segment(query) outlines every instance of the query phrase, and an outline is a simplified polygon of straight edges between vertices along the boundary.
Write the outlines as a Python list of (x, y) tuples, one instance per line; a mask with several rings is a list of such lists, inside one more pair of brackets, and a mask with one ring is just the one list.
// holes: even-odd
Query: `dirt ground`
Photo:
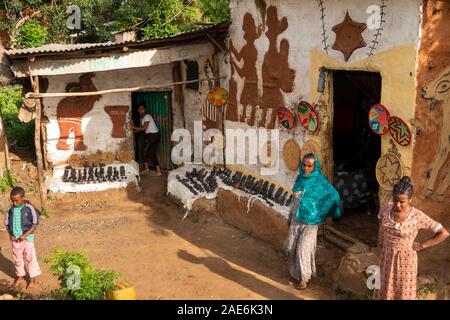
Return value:
[[(328, 253), (318, 258), (319, 276), (313, 280), (308, 290), (298, 291), (292, 286), (284, 256), (263, 242), (252, 238), (235, 228), (227, 225), (212, 215), (193, 215), (182, 221), (185, 211), (166, 197), (166, 177), (145, 177), (142, 182), (144, 191), (138, 194), (134, 187), (126, 191), (115, 190), (106, 192), (86, 194), (53, 195), (49, 207), (49, 218), (42, 219), (36, 235), (37, 254), (43, 273), (39, 280), (39, 285), (30, 292), (22, 291), (36, 296), (43, 295), (58, 287), (57, 279), (51, 275), (43, 260), (51, 255), (55, 248), (77, 251), (86, 251), (90, 260), (98, 268), (116, 270), (123, 274), (122, 279), (137, 288), (138, 299), (334, 299), (330, 278), (331, 269), (335, 268), (342, 253), (333, 248), (336, 259), (325, 261)], [(9, 292), (8, 286), (13, 282), (14, 272), (9, 241), (6, 231), (0, 226), (0, 293)], [(325, 244), (319, 241), (319, 252), (329, 251)]]

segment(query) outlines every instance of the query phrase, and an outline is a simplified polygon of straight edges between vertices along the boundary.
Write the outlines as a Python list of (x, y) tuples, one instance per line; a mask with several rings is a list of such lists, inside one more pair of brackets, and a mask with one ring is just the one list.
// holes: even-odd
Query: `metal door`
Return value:
[(141, 104), (145, 105), (149, 114), (153, 117), (161, 134), (161, 139), (158, 148), (158, 159), (160, 163), (161, 169), (172, 170), (171, 153), (171, 143), (170, 138), (172, 130), (171, 115), (171, 91), (156, 91), (154, 92), (136, 92), (132, 94), (133, 111)]

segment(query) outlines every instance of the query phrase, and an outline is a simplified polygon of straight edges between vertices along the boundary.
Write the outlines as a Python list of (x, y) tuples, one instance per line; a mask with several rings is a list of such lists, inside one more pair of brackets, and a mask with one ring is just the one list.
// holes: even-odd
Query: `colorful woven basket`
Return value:
[(278, 122), (279, 120), (280, 125), (287, 129), (291, 129), (295, 127), (295, 117), (292, 111), (286, 107), (280, 107), (277, 112)]
[(207, 98), (214, 106), (219, 107), (223, 105), (227, 102), (228, 98), (228, 92), (223, 88), (219, 87), (215, 87), (208, 93)]
[(390, 114), (386, 107), (380, 104), (375, 104), (370, 108), (368, 116), (369, 126), (371, 128), (372, 132), (376, 134), (377, 135), (384, 135), (389, 129), (389, 124)]
[(311, 132), (316, 132), (318, 128), (318, 115), (314, 107), (308, 102), (304, 100), (301, 100), (298, 105), (297, 108), (297, 117), (299, 121), (305, 129)]
[(390, 118), (389, 123), (389, 130), (393, 138), (399, 145), (403, 146), (407, 146), (410, 144), (412, 135), (410, 130), (408, 126), (403, 120), (398, 117), (394, 116)]

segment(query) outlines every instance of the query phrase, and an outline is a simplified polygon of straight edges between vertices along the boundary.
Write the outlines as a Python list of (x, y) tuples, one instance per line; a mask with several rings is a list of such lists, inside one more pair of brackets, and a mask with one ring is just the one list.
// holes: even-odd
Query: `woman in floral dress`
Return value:
[[(380, 233), (382, 236), (382, 245), (380, 259), (380, 289), (375, 289), (373, 299), (376, 300), (416, 300), (416, 287), (418, 263), (417, 252), (424, 249), (434, 246), (445, 240), (449, 235), (448, 231), (439, 223), (435, 221), (418, 209), (410, 205), (413, 194), (413, 186), (411, 185), (409, 177), (404, 176), (394, 187), (393, 192), (393, 202), (390, 202), (385, 208), (381, 210), (378, 217), (380, 222)], [(434, 233), (433, 237), (421, 243), (414, 241), (420, 229), (430, 230)]]

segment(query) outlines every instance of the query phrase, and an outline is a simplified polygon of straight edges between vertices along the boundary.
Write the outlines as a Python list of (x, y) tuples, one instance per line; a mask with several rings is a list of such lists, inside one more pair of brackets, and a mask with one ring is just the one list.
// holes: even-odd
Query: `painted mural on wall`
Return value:
[(437, 215), (442, 214), (447, 218), (450, 204), (450, 120), (450, 2), (429, 0), (424, 2), (421, 46), (418, 55), (416, 108), (415, 125), (418, 129), (416, 136), (413, 159), (413, 179), (418, 195), (422, 198), (421, 203), (424, 208)]
[[(70, 148), (67, 142), (69, 135), (73, 132), (75, 136), (74, 146), (74, 150), (80, 151), (88, 149), (84, 142), (84, 137), (81, 125), (82, 119), (87, 113), (93, 109), (95, 102), (101, 98), (101, 95), (94, 95), (92, 96), (66, 97), (59, 102), (57, 106), (57, 118), (60, 131), (60, 136), (56, 147), (60, 150), (69, 150)], [(66, 92), (80, 92), (97, 91), (97, 90), (92, 81), (93, 74), (91, 73), (81, 75), (78, 83), (69, 83), (66, 87)]]
[[(450, 64), (436, 78), (423, 88), (422, 97), (430, 100), (434, 103), (441, 102), (442, 114), (440, 132), (438, 139), (438, 146), (436, 155), (433, 159), (430, 164), (431, 175), (426, 185), (426, 189), (430, 192), (435, 192), (438, 197), (443, 196), (445, 192), (450, 184), (450, 163), (448, 160), (448, 156), (450, 152)], [(438, 180), (438, 176), (442, 171), (442, 178)]]
[[(254, 43), (261, 35), (261, 26), (257, 26), (253, 17), (249, 12), (244, 15), (242, 27), (246, 44), (238, 51), (230, 40), (231, 64), (230, 97), (227, 113), (227, 120), (236, 121), (273, 129), (277, 116), (276, 110), (284, 104), (283, 92), (292, 92), (295, 78), (295, 70), (290, 67), (288, 62), (289, 52), (289, 41), (283, 37), (279, 42), (279, 37), (288, 27), (287, 17), (278, 18), (277, 7), (271, 6), (267, 8), (265, 20), (265, 35), (270, 43), (264, 55), (261, 71), (261, 79), (258, 78), (257, 61), (258, 52)], [(237, 84), (233, 76), (236, 72), (244, 82), (242, 90), (238, 98)], [(260, 96), (258, 87), (262, 83), (262, 93)]]
[(104, 109), (111, 119), (113, 125), (112, 130), (111, 137), (116, 138), (122, 138), (126, 137), (125, 125), (127, 114), (128, 114), (129, 106), (106, 106)]

